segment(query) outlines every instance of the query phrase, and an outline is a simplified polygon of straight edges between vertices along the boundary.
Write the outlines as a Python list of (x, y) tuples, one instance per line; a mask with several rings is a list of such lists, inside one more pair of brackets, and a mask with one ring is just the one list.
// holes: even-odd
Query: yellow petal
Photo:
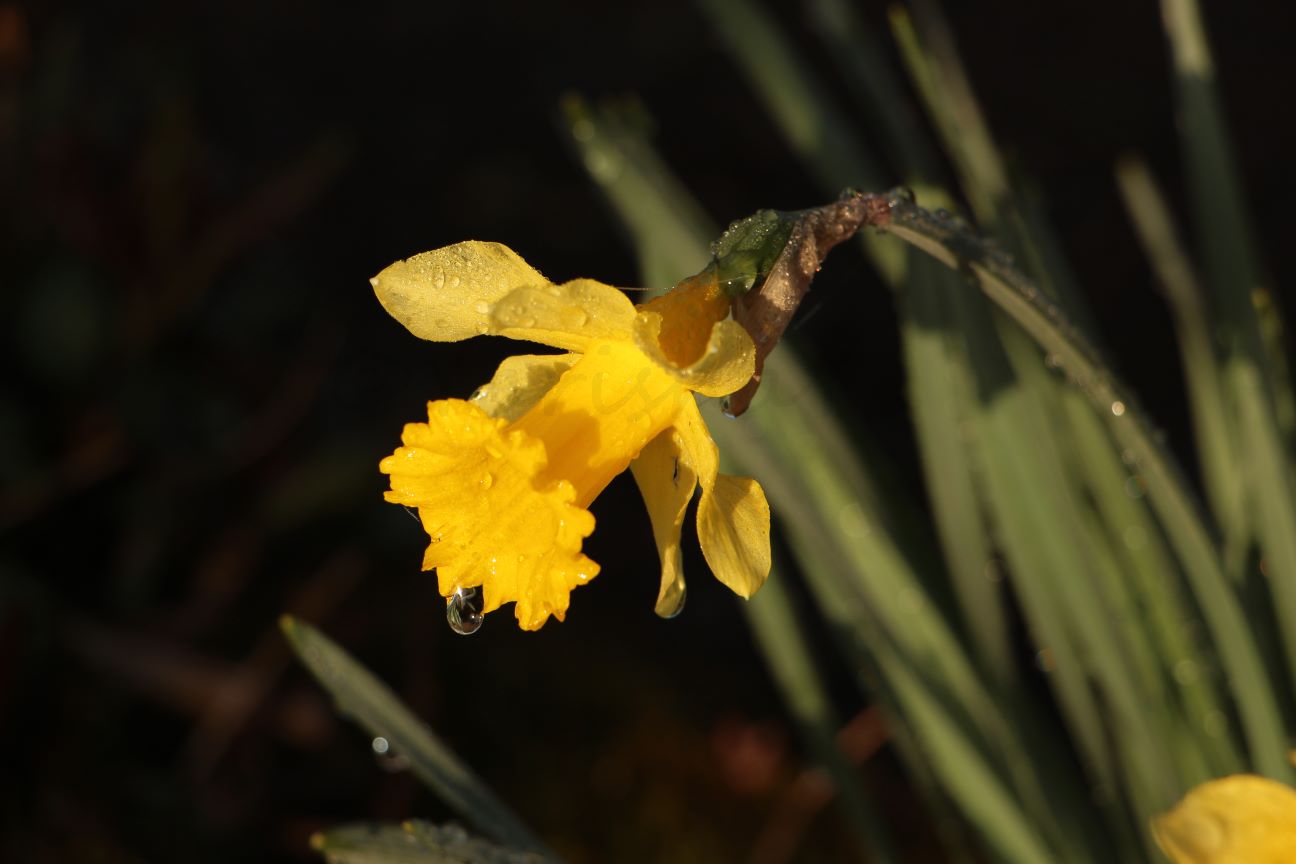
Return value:
[(696, 472), (702, 492), (698, 507), (697, 522), (698, 537), (705, 559), (716, 578), (740, 596), (749, 597), (764, 583), (771, 566), (770, 535), (770, 510), (762, 488), (752, 479), (718, 475), (718, 451), (696, 406), (693, 402), (682, 409), (675, 423), (684, 463)]
[(715, 577), (738, 595), (748, 599), (763, 585), (771, 566), (770, 533), (770, 509), (760, 484), (750, 478), (719, 475), (709, 495), (704, 491), (698, 510), (698, 536), (704, 556)]
[(512, 421), (523, 415), (558, 382), (559, 378), (579, 360), (582, 355), (570, 353), (557, 355), (520, 355), (507, 357), (499, 366), (490, 382), (473, 393), (470, 401), (492, 417)]
[(1153, 820), (1152, 827), (1157, 842), (1175, 864), (1289, 864), (1296, 861), (1296, 790), (1275, 781), (1253, 775), (1236, 775), (1205, 783), (1195, 788), (1171, 810)]
[(403, 445), (380, 463), (380, 470), (391, 475), (391, 490), (384, 496), (390, 501), (416, 507), (431, 541), (424, 558), (424, 569), (436, 568), (440, 593), (448, 598), (459, 587), (482, 586), (485, 612), (516, 601), (515, 615), (523, 629), (538, 629), (551, 614), (563, 620), (571, 590), (596, 575), (599, 566), (581, 553), (582, 540), (594, 530), (594, 516), (574, 503), (576, 492), (569, 482), (536, 482), (548, 463), (544, 443), (498, 419), (493, 419), (475, 405), (461, 400), (443, 400), (428, 405), (428, 422), (407, 424), (402, 436)]
[(645, 354), (688, 389), (710, 396), (725, 396), (738, 390), (750, 380), (755, 368), (755, 349), (751, 338), (741, 326), (732, 320), (723, 320), (713, 326), (701, 355), (691, 363), (680, 365), (669, 356), (666, 349), (671, 343), (662, 341), (663, 317), (655, 311), (644, 309), (633, 320), (633, 334), (635, 343)]
[(680, 546), (681, 526), (697, 483), (696, 475), (681, 457), (678, 432), (668, 428), (652, 440), (630, 466), (648, 511), (661, 563), (661, 580), (655, 611), (659, 616), (672, 618), (682, 610), (686, 594)]
[(684, 462), (696, 473), (699, 483), (705, 492), (713, 487), (718, 471), (719, 453), (694, 398), (688, 398), (681, 406), (675, 425)]
[(558, 285), (547, 283), (522, 287), (499, 299), (492, 308), (489, 325), (490, 332), (510, 338), (531, 341), (571, 351), (585, 351), (595, 340), (630, 341), (635, 312), (633, 304), (619, 289), (588, 279), (577, 279)]
[(506, 246), (493, 242), (466, 241), (398, 261), (382, 271), (370, 281), (380, 302), (389, 314), (419, 338), (435, 341), (459, 341), (489, 332), (491, 310), (496, 302), (514, 290), (528, 286), (550, 284), (542, 275)]

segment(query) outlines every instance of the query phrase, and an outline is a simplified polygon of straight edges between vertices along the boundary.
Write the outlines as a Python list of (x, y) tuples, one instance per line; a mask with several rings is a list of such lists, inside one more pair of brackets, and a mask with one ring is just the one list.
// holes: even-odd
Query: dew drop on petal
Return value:
[(579, 308), (571, 307), (573, 308), (564, 309), (561, 314), (562, 322), (565, 327), (572, 330), (578, 329), (586, 324), (588, 320), (588, 314)]
[(486, 472), (479, 478), (479, 484), (483, 490), (491, 488), (494, 481), (494, 477), (490, 472)]
[(447, 601), (446, 619), (451, 629), (459, 635), (470, 635), (480, 629), (484, 618), (481, 608), (480, 592), (476, 587), (457, 588)]

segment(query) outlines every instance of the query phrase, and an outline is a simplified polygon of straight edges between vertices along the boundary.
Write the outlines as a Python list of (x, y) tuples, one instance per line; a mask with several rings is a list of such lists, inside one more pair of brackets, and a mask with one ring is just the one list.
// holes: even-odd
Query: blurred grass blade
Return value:
[(1237, 448), (1225, 408), (1205, 292), (1180, 241), (1164, 198), (1142, 158), (1121, 159), (1116, 168), (1117, 182), (1138, 237), (1160, 283), (1174, 320), (1201, 468), (1213, 512), (1223, 534), (1229, 575), (1239, 580), (1249, 537), (1244, 507), (1242, 474)]
[(980, 227), (999, 238), (1026, 262), (1026, 268), (1039, 282), (1042, 288), (1065, 307), (1073, 320), (1092, 338), (1098, 330), (1082, 293), (1064, 274), (1047, 266), (1041, 251), (1050, 244), (1033, 235), (1033, 231), (1015, 202), (1013, 186), (958, 53), (952, 32), (935, 0), (911, 0), (920, 34), (902, 5), (893, 5), (889, 11), (892, 31), (905, 64), (943, 146), (948, 153)]
[[(1181, 145), (1185, 158), (1187, 179), (1194, 206), (1197, 248), (1201, 248), (1206, 279), (1221, 306), (1219, 311), (1230, 318), (1226, 325), (1239, 331), (1227, 335), (1244, 343), (1241, 349), (1249, 351), (1264, 344), (1259, 329), (1251, 329), (1257, 314), (1254, 302), (1263, 297), (1264, 315), (1280, 333), (1277, 311), (1270, 300), (1253, 239), (1255, 233), (1244, 198), (1237, 162), (1219, 94), (1214, 63), (1197, 0), (1161, 0), (1162, 18), (1171, 49)], [(1279, 404), (1279, 416), (1289, 443), (1293, 434), (1292, 393), (1285, 354), (1280, 350), (1269, 358), (1280, 378), (1270, 381), (1273, 396)], [(1248, 344), (1254, 337), (1260, 345)]]
[(953, 331), (957, 325), (949, 298), (949, 273), (916, 250), (911, 250), (907, 288), (897, 299), (906, 325), (902, 344), (907, 370), (907, 391), (923, 458), (925, 478), (962, 619), (979, 662), (1004, 693), (1015, 686), (1017, 677), (1010, 638), (1006, 598), (998, 583), (986, 578), (987, 568), (993, 567), (993, 545), (986, 527), (968, 449), (970, 413), (963, 370), (965, 359)]
[(332, 696), (339, 712), (355, 721), (373, 736), (387, 738), (393, 752), (409, 760), (411, 771), (448, 805), (481, 831), (506, 845), (527, 850), (544, 851), (544, 846), (530, 831), (386, 686), (336, 644), (314, 628), (289, 616), (281, 618), (281, 626), (293, 650), (319, 682)]
[[(992, 543), (985, 526), (968, 451), (968, 418), (959, 368), (963, 362), (950, 312), (949, 291), (957, 288), (945, 270), (913, 249), (905, 266), (906, 289), (898, 294), (908, 398), (924, 467), (924, 475), (961, 619), (978, 660), (1000, 690), (1006, 691), (1017, 685), (1004, 592), (985, 574), (994, 567)], [(897, 75), (885, 60), (885, 48), (875, 34), (865, 28), (854, 7), (846, 0), (814, 0), (810, 8), (812, 21), (869, 119), (869, 125), (881, 138), (891, 164), (902, 166), (903, 175), (924, 200), (942, 200), (945, 206), (954, 206), (932, 182), (940, 175), (940, 162)], [(827, 179), (827, 185), (843, 185), (844, 166)]]
[[(911, 652), (925, 675), (940, 683), (953, 726), (968, 729), (969, 738), (1003, 759), (1029, 807), (1045, 809), (1036, 766), (1023, 748), (1027, 745), (999, 715), (994, 699), (983, 689), (960, 644), (885, 527), (895, 518), (896, 504), (881, 497), (809, 375), (801, 368), (786, 344), (770, 357), (755, 408), (738, 423), (721, 417), (715, 404), (704, 404), (712, 434), (725, 454), (761, 480), (788, 533), (805, 572), (823, 577), (817, 588), (821, 608), (846, 616), (840, 627), (845, 639), (872, 639), (884, 651), (881, 634), (884, 629)], [(609, 194), (609, 199), (620, 206), (661, 208), (658, 203)], [(696, 226), (699, 245), (711, 230), (706, 226)], [(823, 589), (847, 593), (826, 597)], [(1023, 827), (1033, 820), (1021, 816)]]
[(1081, 334), (1067, 322), (1060, 309), (1042, 296), (1039, 290), (960, 222), (936, 217), (896, 194), (889, 232), (927, 252), (948, 266), (972, 274), (982, 291), (1020, 325), (1045, 351), (1049, 352), (1108, 422), (1114, 438), (1129, 453), (1147, 482), (1147, 495), (1175, 549), (1215, 643), (1237, 704), (1254, 765), (1263, 773), (1282, 779), (1292, 776), (1284, 758), (1282, 717), (1246, 620), (1221, 566), (1219, 555), (1173, 458), (1166, 452), (1140, 410), (1123, 391)]
[(469, 835), (460, 827), (453, 825), (440, 826), (420, 821), (412, 821), (399, 826), (368, 823), (341, 826), (312, 836), (312, 847), (323, 855), (329, 864), (546, 864), (549, 860), (535, 853), (509, 849)]
[[(1142, 502), (1130, 502), (1116, 477), (1129, 473), (1106, 430), (1073, 390), (1042, 371), (1037, 352), (1026, 345), (1023, 333), (1014, 329), (1001, 333), (1014, 374), (1031, 395), (1018, 422), (1001, 428), (1002, 434), (984, 436), (983, 450), (1007, 447), (1009, 452), (986, 453), (987, 461), (1010, 455), (1034, 423), (1035, 433), (1058, 439), (1060, 444), (1046, 460), (1033, 453), (1034, 469), (1017, 475), (1016, 489), (1002, 489), (996, 497), (1001, 527), (1028, 525), (1010, 516), (1021, 500), (1057, 502), (1054, 517), (1071, 514), (1067, 520), (1039, 519), (1035, 526), (1051, 536), (1036, 558), (1052, 573), (1067, 573), (1052, 590), (1066, 594), (1077, 581), (1088, 581), (1096, 602), (1063, 602), (1064, 620), (1073, 627), (1079, 644), (1097, 646), (1079, 652), (1108, 693), (1110, 708), (1118, 714), (1146, 716), (1146, 732), (1172, 749), (1141, 769), (1124, 773), (1129, 782), (1145, 788), (1139, 823), (1170, 802), (1165, 798), (1207, 771), (1206, 762), (1235, 768), (1233, 749), (1219, 720), (1222, 705), (1207, 679), (1189, 675), (1171, 679), (1162, 670), (1210, 668), (1181, 625), (1187, 611), (1179, 583), (1156, 565), (1167, 563), (1167, 556), (1156, 554), (1161, 532), (1155, 529), (1138, 539), (1139, 524), (1151, 524)], [(1041, 285), (1089, 335), (1097, 332), (1083, 297), (1065, 265), (1047, 223), (1035, 214), (1027, 220), (1014, 201), (1012, 186), (959, 57), (952, 33), (936, 2), (912, 0), (918, 31), (901, 8), (892, 9), (892, 24), (903, 56), (981, 222), (1003, 236), (1042, 281)], [(1147, 748), (1121, 740), (1116, 742), (1134, 755), (1115, 754), (1114, 769), (1148, 758)], [(1042, 538), (1038, 533), (1004, 539), (1023, 554)], [(987, 482), (999, 486), (1015, 475), (1003, 461), (1004, 475), (987, 472)], [(1149, 554), (1124, 555), (1132, 536)], [(1149, 616), (1164, 624), (1153, 639), (1147, 638)], [(1060, 426), (1045, 419), (1064, 411), (1073, 421)], [(978, 376), (994, 367), (973, 354)], [(1020, 555), (1008, 555), (1014, 573), (1022, 572)], [(974, 339), (978, 328), (965, 320), (962, 328)], [(1047, 531), (1059, 525), (1075, 526), (1079, 531)], [(1051, 472), (1054, 479), (1041, 485), (1040, 479)], [(1162, 682), (1174, 680), (1173, 694)]]
[[(915, 299), (901, 302), (901, 335), (907, 362), (907, 391), (912, 399), (927, 489), (935, 514), (943, 552), (959, 602), (959, 614), (975, 654), (999, 685), (1013, 680), (1007, 629), (999, 625), (1004, 618), (1002, 590), (983, 578), (990, 543), (980, 503), (973, 491), (973, 460), (960, 425), (947, 423), (949, 407), (957, 402), (954, 368), (963, 360), (945, 329), (951, 322), (926, 315), (927, 311), (947, 309), (951, 292), (960, 289), (956, 276), (928, 268), (917, 281), (908, 279), (909, 258), (870, 233), (863, 235), (865, 248), (878, 271), (893, 288), (910, 281)], [(750, 0), (703, 0), (702, 6), (784, 134), (804, 160), (807, 169), (829, 195), (842, 187), (880, 182), (885, 173), (854, 132), (848, 117), (826, 95), (763, 8)], [(914, 181), (937, 173), (934, 166), (920, 164), (922, 148), (904, 119), (891, 114), (900, 101), (890, 89), (895, 79), (868, 63), (855, 70), (867, 79), (860, 82), (872, 114), (886, 121), (883, 128), (894, 149), (907, 154)]]
[[(794, 600), (776, 567), (760, 591), (743, 607), (760, 650), (793, 716), (801, 726), (811, 751), (827, 770), (836, 788), (836, 794), (845, 818), (852, 827), (871, 862), (898, 862), (888, 831), (876, 814), (876, 808), (861, 785), (856, 771), (834, 742), (840, 723), (831, 706), (826, 688), (818, 673), (809, 648), (798, 626)], [(731, 472), (736, 468), (722, 464), (722, 470)]]
[[(893, 185), (893, 180), (873, 158), (847, 117), (816, 84), (806, 65), (788, 43), (770, 14), (753, 0), (698, 0), (699, 6), (712, 23), (715, 30), (811, 176), (831, 194), (846, 186), (877, 188)], [(895, 285), (904, 278), (905, 257), (902, 251), (880, 242), (874, 234), (862, 234), (862, 240), (874, 265), (889, 284)]]
[(853, 3), (848, 0), (813, 0), (809, 5), (811, 21), (817, 34), (825, 43), (835, 64), (840, 70), (864, 111), (867, 119), (866, 126), (883, 140), (882, 148), (889, 164), (899, 167), (903, 177), (915, 188), (935, 183), (940, 175), (940, 159), (923, 129), (921, 120), (899, 76), (889, 63), (887, 47), (877, 34), (865, 27)]
[(1162, 14), (1172, 50), (1181, 143), (1194, 207), (1197, 246), (1201, 249), (1223, 346), (1223, 379), (1244, 469), (1250, 514), (1259, 538), (1286, 659), (1286, 670), (1292, 693), (1296, 693), (1296, 481), (1292, 472), (1293, 396), (1283, 353), (1268, 353), (1253, 299), (1260, 296), (1271, 314), (1275, 315), (1253, 246), (1253, 235), (1215, 83), (1215, 74), (1198, 7), (1194, 0), (1162, 0)]
[(963, 730), (951, 722), (951, 718), (917, 676), (901, 662), (900, 655), (883, 651), (879, 656), (884, 676), (927, 749), (930, 762), (953, 796), (961, 803), (970, 820), (985, 837), (999, 859), (1016, 864), (1043, 864), (1057, 859), (1022, 812)]
[(708, 224), (708, 218), (645, 141), (643, 128), (649, 122), (635, 102), (623, 101), (621, 111), (603, 111), (597, 118), (581, 97), (571, 93), (562, 100), (561, 108), (568, 136), (585, 168), (600, 186), (623, 221), (639, 260), (646, 265), (642, 275), (647, 288), (665, 289), (684, 275), (699, 272), (709, 261), (708, 241), (714, 233), (699, 238), (692, 226)]

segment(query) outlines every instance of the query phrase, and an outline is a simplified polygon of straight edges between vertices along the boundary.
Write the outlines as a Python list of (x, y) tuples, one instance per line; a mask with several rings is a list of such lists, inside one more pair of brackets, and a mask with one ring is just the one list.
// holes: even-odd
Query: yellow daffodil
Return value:
[(718, 580), (746, 598), (762, 585), (770, 566), (769, 507), (755, 480), (717, 474), (718, 454), (692, 395), (724, 396), (742, 387), (753, 376), (754, 346), (742, 327), (728, 318), (729, 300), (712, 279), (699, 277), (638, 308), (618, 289), (588, 279), (552, 284), (505, 245), (469, 241), (422, 254), (388, 267), (371, 281), (384, 308), (419, 338), (453, 342), (486, 334), (541, 343), (570, 353), (512, 356), (502, 362), (492, 380), (467, 400), (449, 399), (428, 403), (428, 422), (407, 424), (399, 447), (379, 465), (390, 478), (389, 501), (416, 508), (430, 539), (422, 567), (436, 570), (441, 595), (481, 585), (484, 613), (512, 601), (522, 629), (539, 629), (551, 615), (563, 620), (572, 589), (597, 575), (600, 567), (580, 551), (596, 522), (587, 507), (615, 476), (630, 467), (645, 501), (662, 564), (657, 613), (671, 616), (683, 605), (684, 589), (679, 541), (686, 508), (697, 486), (702, 488), (696, 524), (703, 555)]
[(1273, 780), (1253, 775), (1234, 775), (1202, 784), (1191, 791), (1171, 810), (1153, 820), (1153, 833), (1159, 845), (1175, 864), (1291, 864), (1296, 861), (1296, 790)]

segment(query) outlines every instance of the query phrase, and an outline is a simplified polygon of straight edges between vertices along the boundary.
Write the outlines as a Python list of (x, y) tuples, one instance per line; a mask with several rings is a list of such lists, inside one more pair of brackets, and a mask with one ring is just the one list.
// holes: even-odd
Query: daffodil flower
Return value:
[(754, 346), (744, 328), (728, 318), (730, 301), (712, 278), (698, 277), (637, 308), (621, 290), (585, 278), (554, 285), (503, 244), (469, 241), (422, 254), (388, 267), (371, 281), (384, 308), (416, 336), (435, 341), (456, 341), (487, 334), (540, 343), (569, 353), (509, 356), (490, 381), (467, 400), (447, 399), (428, 403), (428, 422), (405, 425), (401, 446), (379, 464), (392, 482), (386, 500), (415, 508), (430, 538), (422, 568), (436, 570), (442, 596), (481, 585), (484, 613), (512, 601), (521, 628), (536, 630), (552, 615), (563, 621), (572, 589), (596, 576), (600, 567), (580, 550), (596, 524), (588, 506), (616, 475), (630, 467), (645, 501), (661, 561), (661, 582), (655, 611), (667, 617), (680, 610), (685, 592), (679, 539), (687, 505), (700, 485), (697, 531), (704, 556), (715, 577), (740, 596), (749, 597), (765, 580), (770, 566), (769, 505), (757, 481), (718, 474), (718, 453), (692, 395), (724, 396), (742, 387), (754, 373)]
[(1210, 781), (1193, 789), (1171, 810), (1153, 820), (1153, 832), (1157, 842), (1175, 864), (1289, 864), (1296, 861), (1296, 790), (1279, 782), (1255, 775), (1241, 774)]

